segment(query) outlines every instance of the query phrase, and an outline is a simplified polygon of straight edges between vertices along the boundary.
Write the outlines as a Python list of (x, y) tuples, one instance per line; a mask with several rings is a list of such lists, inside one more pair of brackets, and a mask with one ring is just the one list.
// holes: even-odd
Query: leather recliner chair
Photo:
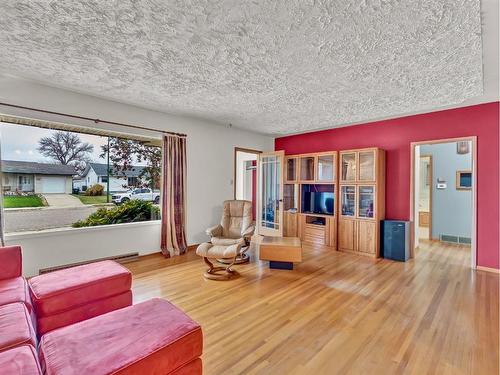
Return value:
[[(247, 251), (250, 243), (250, 239), (254, 233), (255, 229), (252, 213), (252, 202), (244, 200), (225, 200), (223, 206), (223, 215), (220, 224), (206, 230), (207, 235), (211, 236), (211, 243), (215, 246), (228, 246), (241, 243), (242, 249), (236, 259), (235, 263), (238, 264), (249, 262), (249, 257), (245, 252)], [(227, 263), (227, 261), (219, 260), (220, 262)]]

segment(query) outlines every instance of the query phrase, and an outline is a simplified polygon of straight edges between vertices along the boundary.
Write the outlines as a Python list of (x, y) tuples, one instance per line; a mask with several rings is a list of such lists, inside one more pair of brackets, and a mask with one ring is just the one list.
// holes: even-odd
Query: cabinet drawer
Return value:
[(325, 227), (321, 227), (312, 225), (306, 225), (304, 231), (304, 241), (307, 242), (324, 245), (325, 243)]
[(305, 230), (305, 235), (317, 236), (324, 237), (325, 229), (325, 227), (321, 227), (309, 225), (306, 225)]
[(324, 238), (317, 237), (311, 236), (307, 236), (307, 234), (304, 238), (304, 242), (316, 244), (321, 245), (325, 245), (325, 242)]

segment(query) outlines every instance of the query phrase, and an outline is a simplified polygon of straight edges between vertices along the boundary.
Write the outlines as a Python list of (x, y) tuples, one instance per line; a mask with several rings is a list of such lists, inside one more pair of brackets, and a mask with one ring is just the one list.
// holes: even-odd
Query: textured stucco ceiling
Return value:
[(179, 1), (117, 0), (113, 1), (87, 0), (28, 1), (7, 0), (0, 2), (0, 70), (53, 85), (174, 114), (198, 117), (270, 134), (285, 134), (329, 127), (459, 103), (483, 92), (480, 0), (365, 0), (309, 1), (299, 0), (265, 1), (205, 0)]

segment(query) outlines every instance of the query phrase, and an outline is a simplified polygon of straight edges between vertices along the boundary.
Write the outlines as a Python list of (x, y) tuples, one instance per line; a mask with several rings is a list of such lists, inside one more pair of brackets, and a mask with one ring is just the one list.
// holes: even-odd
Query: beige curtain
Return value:
[(161, 240), (161, 251), (167, 257), (178, 255), (185, 253), (187, 248), (185, 229), (186, 217), (186, 139), (184, 136), (172, 135), (165, 135), (163, 139), (162, 188), (162, 217)]

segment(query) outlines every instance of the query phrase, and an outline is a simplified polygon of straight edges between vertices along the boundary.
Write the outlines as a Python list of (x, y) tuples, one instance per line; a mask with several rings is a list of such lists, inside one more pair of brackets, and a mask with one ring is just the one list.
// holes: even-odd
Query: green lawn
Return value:
[[(90, 196), (75, 194), (72, 195), (76, 197), (84, 204), (88, 204), (86, 205), (93, 204), (100, 204), (107, 203), (106, 196), (107, 195), (99, 196)], [(110, 197), (109, 201), (111, 204), (111, 194)]]
[(37, 196), (4, 196), (4, 208), (11, 208), (34, 207), (39, 207), (44, 206), (43, 202), (41, 198)]

